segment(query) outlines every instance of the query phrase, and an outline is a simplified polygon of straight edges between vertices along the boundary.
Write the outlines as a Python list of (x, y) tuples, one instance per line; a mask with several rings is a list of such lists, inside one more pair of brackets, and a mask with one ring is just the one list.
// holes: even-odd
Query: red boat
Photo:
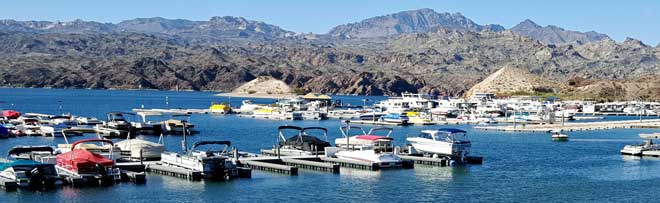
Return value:
[(7, 118), (10, 119), (16, 119), (22, 115), (18, 112), (14, 110), (5, 110), (3, 111), (2, 112), (2, 116)]
[(85, 149), (75, 149), (78, 144), (89, 142), (104, 142), (113, 145), (112, 140), (100, 139), (85, 139), (74, 142), (71, 146), (71, 151), (57, 155), (56, 161), (58, 169), (62, 169), (63, 172), (72, 176), (92, 176), (96, 178), (100, 178), (106, 180), (115, 180), (119, 175), (119, 170), (115, 166), (115, 162), (99, 154), (94, 153)]

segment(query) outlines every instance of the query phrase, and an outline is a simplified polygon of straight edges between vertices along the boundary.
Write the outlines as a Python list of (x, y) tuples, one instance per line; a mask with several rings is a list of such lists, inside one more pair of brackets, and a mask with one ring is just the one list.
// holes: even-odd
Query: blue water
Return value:
[[(20, 191), (7, 193), (0, 192), (0, 202), (150, 202), (273, 202), (277, 201), (308, 202), (324, 201), (333, 202), (443, 202), (454, 201), (487, 202), (565, 202), (569, 201), (592, 202), (657, 201), (657, 186), (660, 179), (660, 159), (645, 158), (637, 159), (619, 155), (618, 152), (624, 145), (641, 142), (637, 134), (657, 131), (652, 129), (617, 129), (605, 131), (571, 132), (571, 141), (563, 143), (552, 142), (546, 133), (513, 133), (475, 130), (470, 126), (448, 126), (466, 129), (473, 143), (473, 151), (485, 157), (484, 165), (461, 167), (435, 167), (416, 165), (414, 169), (371, 171), (344, 169), (338, 174), (309, 171), (301, 171), (299, 176), (288, 176), (254, 170), (252, 179), (243, 179), (227, 182), (194, 182), (166, 176), (149, 175), (144, 186), (126, 183), (100, 188), (73, 188), (67, 187), (45, 192)], [(147, 108), (206, 108), (213, 102), (230, 102), (235, 105), (240, 104), (240, 98), (223, 98), (214, 96), (211, 92), (130, 91), (110, 90), (13, 89), (12, 89), (0, 89), (0, 108), (17, 110), (22, 112), (67, 113), (104, 118), (106, 111), (126, 111), (143, 106)], [(195, 115), (190, 119), (202, 133), (190, 137), (190, 143), (201, 140), (229, 140), (242, 151), (256, 152), (262, 148), (269, 148), (276, 140), (276, 127), (280, 125), (320, 126), (328, 128), (331, 141), (339, 135), (339, 120), (317, 121), (281, 121), (259, 120), (228, 115)], [(65, 142), (60, 138), (36, 137), (22, 137), (0, 140), (0, 154), (15, 145), (55, 144)], [(443, 126), (410, 127), (396, 127), (393, 136), (398, 144), (404, 144), (405, 136), (429, 128), (438, 128)], [(180, 151), (180, 136), (166, 136), (165, 141), (169, 151)], [(354, 105), (362, 105), (361, 97), (336, 97)], [(254, 99), (255, 102), (273, 102), (267, 99)], [(371, 103), (384, 97), (370, 97)], [(157, 140), (156, 136), (145, 136), (146, 139)]]

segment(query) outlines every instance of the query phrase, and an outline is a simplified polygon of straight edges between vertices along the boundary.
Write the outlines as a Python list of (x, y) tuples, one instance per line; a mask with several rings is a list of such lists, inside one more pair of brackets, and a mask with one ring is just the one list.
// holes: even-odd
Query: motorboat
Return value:
[(104, 123), (96, 118), (90, 117), (76, 117), (75, 119), (80, 123), (78, 124), (85, 125), (95, 125), (102, 124)]
[(17, 111), (13, 110), (3, 110), (1, 114), (2, 116), (7, 118), (8, 119), (16, 119), (20, 117), (21, 115), (21, 113)]
[(231, 112), (231, 107), (227, 104), (222, 103), (218, 104), (219, 103), (214, 103), (209, 107), (209, 111), (212, 113), (222, 114), (226, 114)]
[[(388, 136), (392, 133), (392, 128), (373, 128), (367, 133), (361, 128), (348, 125), (340, 127), (340, 131), (342, 132), (343, 138), (337, 138), (335, 141), (336, 148), (330, 147), (326, 148), (326, 156), (331, 157), (335, 157), (341, 159), (374, 163), (375, 164), (382, 168), (393, 167), (402, 167), (402, 160), (393, 153), (392, 141), (393, 139)], [(351, 129), (356, 129), (362, 132), (362, 134), (353, 136), (350, 133)], [(374, 135), (376, 131), (388, 131), (388, 135), (384, 136)]]
[(264, 107), (265, 105), (258, 104), (254, 104), (251, 100), (244, 100), (243, 99), (242, 104), (239, 109), (239, 112), (242, 113), (251, 113), (255, 110)]
[[(58, 144), (56, 150), (60, 153), (67, 153), (75, 149), (83, 149), (105, 157), (107, 159), (116, 160), (121, 158), (121, 149), (113, 145), (104, 144), (98, 145), (93, 142), (89, 143), (85, 142), (86, 143), (78, 143), (74, 142), (73, 144), (69, 144), (67, 135), (68, 136), (70, 132), (69, 130), (65, 130), (62, 134), (64, 139), (66, 143), (64, 144)], [(98, 140), (107, 140), (100, 138), (100, 134)], [(104, 141), (99, 143), (105, 143)]]
[(619, 152), (622, 154), (627, 155), (640, 156), (648, 154), (649, 155), (656, 155), (660, 154), (660, 145), (658, 144), (654, 144), (653, 141), (655, 139), (660, 139), (660, 133), (654, 133), (652, 134), (640, 134), (639, 136), (645, 140), (646, 141), (642, 144), (636, 145), (625, 145), (623, 149)]
[(426, 125), (430, 125), (435, 124), (433, 121), (425, 116), (424, 116), (423, 112), (407, 112), (406, 114), (408, 117), (409, 118), (408, 123), (413, 124)]
[[(327, 129), (320, 127), (309, 127), (303, 128), (295, 126), (279, 126), (278, 129), (278, 148), (280, 155), (288, 156), (295, 155), (308, 155), (323, 154), (326, 147), (331, 147), (330, 143), (326, 141), (327, 139)], [(325, 139), (324, 141), (311, 133), (313, 131), (321, 131)], [(293, 131), (296, 133), (294, 135), (287, 138), (284, 131)]]
[(402, 125), (408, 124), (409, 119), (407, 115), (406, 114), (398, 113), (389, 113), (385, 115), (381, 117), (380, 117), (379, 121), (380, 120), (383, 122), (400, 124), (404, 124)]
[(362, 120), (379, 120), (382, 116), (386, 115), (386, 113), (373, 110), (362, 113), (359, 115), (359, 119)]
[[(201, 172), (204, 177), (208, 179), (227, 180), (235, 178), (239, 176), (238, 168), (236, 164), (236, 160), (229, 154), (228, 149), (231, 145), (230, 141), (201, 141), (192, 145), (192, 147), (188, 150), (186, 154), (181, 154), (173, 152), (163, 152), (161, 155), (161, 162), (166, 165), (183, 168), (186, 169)], [(205, 145), (218, 145), (225, 147), (221, 150), (217, 151), (211, 150), (202, 151), (195, 148)]]
[[(91, 178), (95, 180), (99, 180), (101, 184), (113, 183), (120, 180), (120, 170), (115, 165), (114, 157), (107, 157), (89, 150), (85, 147), (80, 147), (80, 145), (91, 142), (98, 142), (107, 143), (108, 146), (113, 146), (113, 142), (111, 140), (103, 139), (84, 139), (75, 142), (71, 145), (68, 152), (61, 153), (56, 156), (56, 167), (59, 174), (66, 174), (66, 176), (71, 176), (87, 178)], [(110, 148), (110, 155), (113, 155), (113, 148)]]
[[(392, 128), (384, 127), (376, 127), (371, 129), (367, 133), (363, 128), (355, 126), (348, 125), (340, 127), (340, 130), (342, 134), (342, 138), (335, 138), (335, 145), (340, 148), (356, 148), (364, 146), (374, 146), (377, 150), (386, 151), (391, 151), (390, 147), (393, 140), (390, 135), (393, 130)], [(376, 135), (376, 132), (388, 132), (384, 135)], [(355, 135), (350, 135), (352, 131), (356, 131), (359, 133)]]
[[(130, 135), (129, 138), (125, 140), (115, 143), (115, 146), (122, 151), (126, 151), (130, 152), (129, 158), (133, 159), (148, 160), (158, 160), (161, 158), (161, 154), (165, 151), (165, 147), (161, 142), (157, 143), (141, 139), (130, 139)], [(162, 141), (162, 135), (160, 139)]]
[(190, 135), (196, 133), (194, 130), (195, 125), (189, 122), (189, 119), (175, 119), (178, 117), (190, 117), (190, 115), (188, 114), (176, 114), (171, 116), (173, 117), (172, 118), (164, 121), (162, 121), (162, 125), (165, 131), (166, 132), (170, 134), (184, 134)]
[(34, 152), (45, 152), (53, 156), (53, 148), (46, 146), (16, 146), (9, 150), (8, 154), (11, 159), (6, 159), (0, 162), (0, 176), (15, 181), (19, 187), (40, 188), (53, 188), (60, 180), (56, 169), (54, 163), (45, 163), (33, 160), (30, 154)]
[(549, 133), (551, 133), (551, 137), (553, 141), (568, 141), (569, 137), (568, 135), (561, 132), (561, 130), (554, 130)]
[(135, 122), (137, 121), (131, 122), (131, 124), (134, 132), (138, 134), (142, 134), (159, 135), (163, 133), (164, 129), (162, 122), (156, 121), (151, 121), (147, 119), (147, 117), (152, 116), (161, 116), (164, 114), (160, 112), (143, 111), (139, 111), (141, 112), (137, 112), (137, 115), (141, 117), (143, 121), (139, 122)]
[(449, 128), (441, 128), (437, 130), (422, 130), (417, 136), (410, 136), (406, 139), (416, 151), (433, 155), (434, 157), (447, 156), (460, 159), (468, 156), (470, 152), (471, 143), (467, 138), (466, 133), (467, 132), (461, 129)]
[(16, 130), (17, 130), (19, 134), (21, 134), (25, 136), (41, 136), (41, 128), (39, 122), (39, 120), (35, 118), (28, 118), (21, 117), (19, 120), (20, 124), (16, 125)]
[(53, 123), (53, 125), (41, 125), (40, 128), (41, 133), (45, 136), (60, 137), (62, 136), (62, 130), (66, 129), (70, 129), (74, 127), (77, 127), (79, 123), (75, 120), (61, 120), (63, 121)]
[(107, 114), (107, 121), (104, 123), (106, 127), (113, 129), (121, 130), (126, 132), (130, 131), (132, 126), (131, 125), (129, 121), (125, 118), (125, 115), (134, 115), (133, 113), (123, 112), (111, 112)]

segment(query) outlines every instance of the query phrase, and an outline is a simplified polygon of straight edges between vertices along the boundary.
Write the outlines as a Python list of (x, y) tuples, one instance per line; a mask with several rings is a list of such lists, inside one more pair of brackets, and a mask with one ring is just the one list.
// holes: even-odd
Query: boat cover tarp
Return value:
[(75, 149), (75, 150), (61, 154), (57, 155), (56, 160), (57, 165), (64, 167), (70, 170), (81, 172), (85, 171), (85, 172), (96, 169), (96, 165), (99, 164), (103, 166), (109, 167), (114, 165), (114, 161), (106, 158), (101, 155), (94, 153), (84, 149)]
[(10, 119), (16, 119), (22, 115), (18, 112), (14, 110), (5, 110), (3, 111), (2, 112), (2, 116), (6, 117)]
[(326, 147), (331, 147), (331, 144), (328, 142), (320, 139), (314, 136), (303, 135), (299, 137), (299, 136), (296, 135), (289, 138), (285, 141), (280, 143), (280, 145), (284, 145), (293, 146), (300, 149), (304, 151), (312, 151), (312, 145), (316, 146), (317, 150), (320, 151), (324, 151), (325, 146)]

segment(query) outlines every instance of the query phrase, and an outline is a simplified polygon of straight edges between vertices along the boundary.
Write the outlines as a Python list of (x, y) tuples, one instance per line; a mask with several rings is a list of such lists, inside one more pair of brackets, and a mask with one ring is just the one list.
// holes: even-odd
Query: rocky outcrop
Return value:
[(499, 96), (518, 94), (552, 93), (559, 93), (567, 88), (562, 84), (545, 79), (533, 74), (529, 73), (527, 69), (520, 68), (507, 65), (487, 77), (486, 78), (469, 89), (464, 96), (466, 98), (470, 98), (477, 93), (493, 93)]

